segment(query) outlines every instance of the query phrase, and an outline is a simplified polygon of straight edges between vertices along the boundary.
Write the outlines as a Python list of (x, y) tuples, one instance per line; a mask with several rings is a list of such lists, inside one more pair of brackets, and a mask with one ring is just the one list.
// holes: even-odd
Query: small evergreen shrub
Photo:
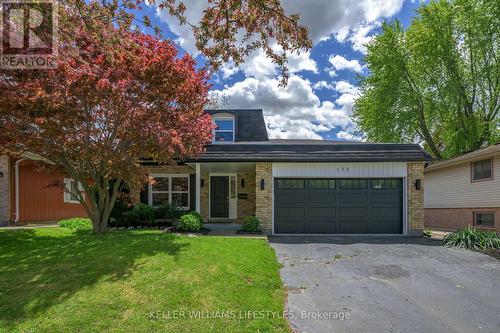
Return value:
[(254, 216), (248, 216), (245, 220), (242, 226), (242, 230), (248, 232), (256, 232), (260, 231), (260, 223), (259, 219)]
[(90, 219), (87, 218), (83, 218), (76, 217), (72, 218), (65, 219), (58, 221), (58, 225), (64, 228), (70, 229), (73, 230), (91, 230), (92, 228), (92, 224)]
[(460, 229), (454, 232), (449, 234), (445, 237), (443, 241), (443, 245), (447, 247), (454, 247), (472, 249), (496, 249), (500, 248), (500, 238), (495, 232), (491, 232), (482, 230), (468, 226), (468, 227)]
[(148, 205), (140, 203), (134, 206), (131, 210), (127, 211), (123, 214), (124, 218), (124, 226), (146, 226), (154, 224), (155, 216), (155, 212), (154, 208), (153, 208)]
[(198, 213), (194, 212), (190, 212), (180, 217), (180, 219), (177, 225), (177, 229), (180, 231), (191, 232), (195, 232), (199, 231), (202, 227), (203, 226), (203, 222), (201, 217)]

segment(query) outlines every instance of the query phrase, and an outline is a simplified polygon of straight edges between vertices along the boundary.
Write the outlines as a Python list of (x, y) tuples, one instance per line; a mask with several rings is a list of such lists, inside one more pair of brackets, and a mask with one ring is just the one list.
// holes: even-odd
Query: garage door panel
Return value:
[(381, 234), (388, 234), (401, 233), (401, 229), (399, 221), (396, 221), (391, 223), (387, 223), (381, 222), (382, 223), (372, 222), (371, 225), (371, 229), (369, 233), (373, 233), (375, 232)]
[(302, 218), (306, 217), (306, 208), (304, 207), (287, 207), (285, 208), (275, 208), (278, 215), (286, 219), (291, 218)]
[(274, 205), (275, 217), (275, 233), (340, 234), (396, 234), (402, 232), (402, 179), (282, 179), (280, 187), (275, 179), (275, 201)]
[(320, 217), (335, 218), (336, 214), (336, 208), (334, 207), (310, 207), (307, 211), (309, 217), (311, 218)]
[(336, 232), (335, 223), (332, 221), (325, 220), (327, 221), (312, 221), (307, 224), (307, 233), (314, 234), (329, 234), (334, 233)]
[(368, 220), (354, 220), (352, 221), (344, 221), (339, 223), (339, 233), (346, 234), (366, 234), (371, 233), (370, 228), (370, 224), (369, 226)]
[(357, 192), (342, 193), (341, 191), (340, 196), (340, 204), (347, 204), (364, 205), (368, 204), (369, 199), (368, 194), (369, 193), (356, 191)]
[(397, 192), (380, 192), (382, 193), (376, 192), (372, 192), (371, 196), (371, 200), (372, 204), (384, 204), (395, 205), (399, 206), (398, 204), (400, 199), (400, 195), (399, 191)]
[(281, 193), (279, 197), (279, 200), (275, 200), (276, 204), (276, 206), (281, 207), (288, 207), (292, 206), (292, 207), (297, 204), (302, 205), (304, 204), (306, 198), (305, 193)]
[(278, 233), (306, 233), (305, 224), (304, 220), (300, 221), (288, 220), (283, 220), (279, 222), (281, 223), (276, 224), (275, 227), (275, 232)]
[(365, 207), (341, 207), (339, 216), (343, 218), (357, 218), (368, 217), (369, 213), (369, 209)]
[(328, 203), (329, 205), (334, 206), (336, 205), (336, 194), (327, 192), (321, 193), (313, 193), (309, 192), (307, 198), (308, 204), (312, 206), (317, 205), (323, 205), (324, 203)]

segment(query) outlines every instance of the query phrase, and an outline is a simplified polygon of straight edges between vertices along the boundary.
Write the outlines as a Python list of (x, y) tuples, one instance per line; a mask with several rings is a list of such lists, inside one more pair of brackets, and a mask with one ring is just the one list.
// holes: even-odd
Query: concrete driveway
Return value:
[(281, 275), (288, 292), (288, 310), (292, 327), (299, 332), (468, 332), (500, 332), (500, 262), (485, 255), (467, 250), (443, 248), (439, 242), (419, 238), (383, 237), (272, 237), (270, 242), (282, 264)]

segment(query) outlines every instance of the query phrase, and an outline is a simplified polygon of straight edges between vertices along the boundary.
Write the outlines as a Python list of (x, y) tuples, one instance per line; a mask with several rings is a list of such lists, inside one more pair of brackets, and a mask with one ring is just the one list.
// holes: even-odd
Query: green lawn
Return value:
[[(61, 228), (39, 228), (41, 229), (0, 231), (0, 331), (43, 332), (87, 332), (105, 331), (128, 332), (285, 332), (289, 330), (285, 319), (278, 315), (284, 310), (284, 291), (278, 274), (279, 266), (272, 250), (264, 239), (204, 237), (187, 238), (154, 231), (120, 231), (98, 236), (85, 232), (74, 232)], [(199, 313), (203, 311), (203, 316), (220, 318), (188, 318)], [(269, 311), (249, 315), (246, 311)], [(184, 313), (184, 318), (168, 318), (182, 315), (182, 311), (194, 311)]]

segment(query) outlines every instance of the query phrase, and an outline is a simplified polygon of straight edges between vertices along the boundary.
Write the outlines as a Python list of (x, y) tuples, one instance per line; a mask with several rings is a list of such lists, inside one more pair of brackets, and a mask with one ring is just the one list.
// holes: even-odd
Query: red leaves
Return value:
[(207, 73), (196, 69), (194, 60), (186, 55), (179, 59), (175, 46), (158, 38), (125, 29), (118, 29), (98, 21), (82, 22), (68, 14), (62, 20), (65, 24), (59, 51), (59, 68), (51, 71), (16, 71), (2, 72), (0, 78), (0, 122), (3, 126), (0, 135), (0, 141), (6, 142), (5, 148), (12, 152), (27, 151), (38, 154), (55, 163), (56, 167), (73, 172), (81, 179), (94, 179), (96, 184), (100, 178), (124, 180), (132, 190), (137, 188), (144, 183), (143, 172), (138, 162), (141, 158), (150, 157), (162, 162), (177, 158), (199, 154), (211, 138), (212, 123), (203, 111), (209, 87)]

